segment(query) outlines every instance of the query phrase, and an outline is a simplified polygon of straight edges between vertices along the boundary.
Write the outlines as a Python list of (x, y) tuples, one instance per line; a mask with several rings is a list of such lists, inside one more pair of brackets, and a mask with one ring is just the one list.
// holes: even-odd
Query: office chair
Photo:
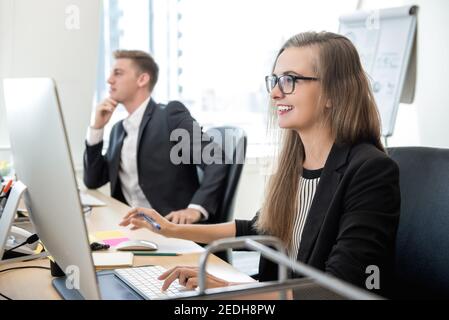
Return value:
[(400, 171), (401, 206), (401, 212), (396, 241), (395, 268), (395, 280), (392, 298), (407, 299), (449, 298), (449, 149), (443, 149), (420, 147), (400, 147), (387, 149), (390, 157), (398, 163)]
[[(210, 217), (208, 223), (221, 223), (230, 221), (233, 217), (233, 213), (235, 202), (235, 197), (238, 184), (243, 168), (246, 154), (247, 140), (247, 136), (243, 129), (236, 127), (224, 126), (211, 128), (206, 132), (211, 138), (215, 142), (224, 150), (226, 158), (232, 161), (228, 169), (222, 203), (214, 216)], [(202, 169), (198, 167), (198, 172), (201, 182), (203, 174)]]
[[(235, 197), (238, 184), (243, 168), (246, 155), (247, 141), (247, 136), (243, 129), (237, 127), (227, 126), (221, 127), (213, 127), (206, 131), (213, 141), (217, 143), (224, 150), (226, 158), (232, 161), (228, 169), (222, 201), (214, 216), (211, 216), (206, 223), (220, 223), (232, 221), (235, 202)], [(231, 250), (218, 252), (214, 254), (227, 262), (231, 262)], [(201, 183), (203, 175), (203, 170), (199, 167), (197, 167), (198, 175)]]

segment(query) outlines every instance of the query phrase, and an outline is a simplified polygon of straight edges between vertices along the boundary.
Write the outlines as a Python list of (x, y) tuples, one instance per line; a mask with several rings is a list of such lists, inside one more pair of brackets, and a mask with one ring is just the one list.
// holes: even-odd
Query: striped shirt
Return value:
[(303, 173), (299, 180), (299, 192), (298, 196), (299, 206), (295, 219), (294, 227), (293, 232), (293, 239), (291, 248), (289, 251), (289, 257), (293, 260), (297, 260), (297, 257), (300, 246), (302, 234), (306, 220), (308, 214), (321, 176), (322, 169), (315, 170), (311, 170), (303, 169)]

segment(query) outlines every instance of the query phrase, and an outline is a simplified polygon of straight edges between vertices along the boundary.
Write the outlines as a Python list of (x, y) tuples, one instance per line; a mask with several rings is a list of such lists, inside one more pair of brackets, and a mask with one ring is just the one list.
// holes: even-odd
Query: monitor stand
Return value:
[[(143, 298), (121, 280), (116, 276), (113, 270), (97, 271), (97, 278), (100, 294), (103, 300), (143, 300)], [(58, 277), (53, 280), (52, 283), (54, 287), (61, 297), (66, 300), (85, 300), (78, 290), (74, 289), (68, 289), (66, 285), (66, 277)]]

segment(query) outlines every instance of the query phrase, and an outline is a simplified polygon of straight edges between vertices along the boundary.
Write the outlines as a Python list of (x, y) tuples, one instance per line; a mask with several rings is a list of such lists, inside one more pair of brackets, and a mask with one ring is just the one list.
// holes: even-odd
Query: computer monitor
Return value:
[(86, 299), (100, 299), (100, 294), (88, 239), (88, 235), (78, 191), (70, 150), (55, 83), (51, 78), (27, 78), (25, 79), (4, 79), (4, 96), (15, 169), (17, 176), (28, 188), (24, 199), (36, 232), (51, 255), (63, 271), (70, 270), (71, 273), (79, 269), (73, 276), (79, 276), (79, 293)]
[[(53, 285), (61, 296), (66, 299), (101, 299), (139, 300), (150, 297), (138, 292), (138, 286), (129, 282), (129, 277), (112, 270), (100, 271), (96, 273), (89, 244), (87, 230), (78, 190), (62, 112), (59, 101), (56, 86), (53, 80), (48, 78), (27, 78), (23, 79), (4, 79), (4, 95), (11, 143), (17, 178), (23, 182), (28, 189), (23, 197), (36, 232), (47, 250), (61, 269), (67, 274), (66, 278), (57, 278), (53, 280)], [(154, 288), (160, 289), (160, 282), (153, 281), (149, 284)], [(196, 293), (180, 293), (186, 297)], [(8, 216), (8, 223), (12, 219)]]
[(6, 250), (6, 245), (11, 229), (17, 210), (20, 199), (22, 195), (26, 189), (25, 185), (19, 181), (14, 183), (14, 184), (10, 192), (8, 199), (5, 206), (1, 212), (0, 210), (0, 260), (2, 260), (3, 255)]

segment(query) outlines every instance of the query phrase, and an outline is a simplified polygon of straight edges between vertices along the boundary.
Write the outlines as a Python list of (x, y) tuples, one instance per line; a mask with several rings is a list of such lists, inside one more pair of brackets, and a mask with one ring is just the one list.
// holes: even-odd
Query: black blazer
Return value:
[[(394, 245), (400, 210), (399, 169), (395, 162), (371, 144), (363, 143), (352, 146), (334, 144), (323, 169), (319, 183), (305, 223), (298, 255), (298, 260), (365, 289), (365, 282), (372, 273), (366, 273), (366, 268), (370, 265), (378, 265), (380, 272), (380, 290), (371, 291), (380, 294), (389, 294), (393, 269)], [(261, 281), (265, 281), (277, 279), (277, 266), (262, 257), (259, 267), (259, 276)], [(257, 216), (251, 221), (236, 220), (237, 236), (258, 234), (254, 226)]]
[[(229, 166), (222, 164), (204, 164), (202, 157), (198, 155), (210, 142), (201, 140), (201, 150), (193, 147), (193, 139), (191, 139), (190, 146), (189, 164), (174, 164), (170, 159), (170, 152), (178, 141), (170, 141), (170, 134), (176, 129), (186, 129), (192, 138), (194, 131), (204, 136), (201, 129), (186, 107), (181, 102), (175, 101), (171, 102), (167, 105), (156, 104), (151, 98), (143, 116), (138, 135), (137, 159), (139, 183), (143, 192), (154, 209), (164, 216), (174, 210), (184, 209), (191, 203), (200, 205), (208, 211), (211, 219), (221, 203), (223, 194), (226, 177)], [(111, 195), (115, 198), (126, 203), (122, 192), (118, 171), (119, 173), (121, 150), (126, 133), (121, 120), (112, 127), (109, 144), (106, 154), (102, 155), (103, 142), (90, 146), (86, 144), (84, 159), (84, 183), (89, 188), (98, 188), (110, 181)], [(200, 185), (197, 170), (197, 164), (205, 171)], [(194, 164), (193, 159), (201, 159), (201, 163)], [(193, 153), (196, 149), (197, 156), (193, 158)], [(223, 151), (217, 147), (215, 150)]]

